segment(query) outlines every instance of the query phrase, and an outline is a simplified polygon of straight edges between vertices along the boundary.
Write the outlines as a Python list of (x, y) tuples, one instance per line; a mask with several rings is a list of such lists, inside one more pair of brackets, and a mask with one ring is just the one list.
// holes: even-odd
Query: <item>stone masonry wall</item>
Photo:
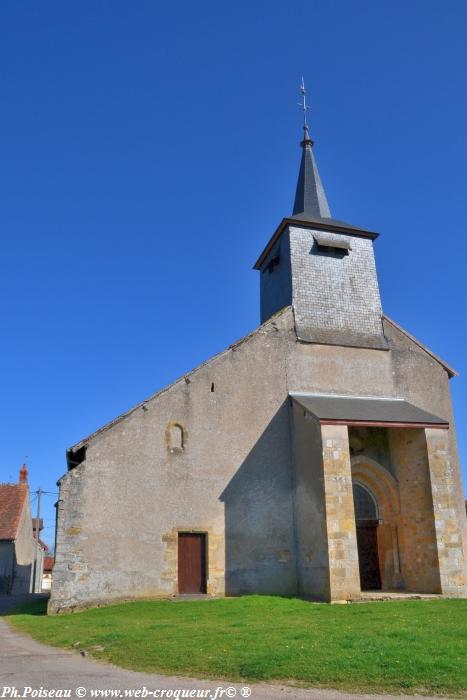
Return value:
[[(80, 607), (83, 597), (82, 592), (88, 592), (87, 584), (90, 576), (89, 567), (84, 548), (88, 534), (83, 530), (84, 520), (83, 515), (86, 505), (86, 461), (64, 475), (59, 482), (59, 498), (57, 503), (56, 546), (53, 581), (54, 598), (49, 604), (49, 612), (59, 612), (63, 610), (72, 610), (76, 607)], [(105, 559), (105, 545), (101, 555)]]
[[(457, 520), (460, 526), (462, 535), (464, 555), (464, 567), (467, 560), (467, 520), (465, 516), (464, 493), (458, 454), (455, 425), (450, 392), (450, 381), (446, 370), (432, 357), (426, 353), (409, 338), (403, 334), (389, 322), (384, 320), (384, 328), (390, 349), (390, 360), (394, 384), (400, 396), (429, 411), (449, 421), (450, 427), (448, 432), (449, 450), (449, 455), (454, 483), (457, 516)], [(467, 581), (467, 567), (465, 575)], [(451, 381), (457, 381), (454, 377)]]
[(322, 425), (321, 429), (323, 450), (323, 469), (328, 546), (330, 601), (346, 600), (358, 598), (360, 594), (360, 583), (352, 485), (351, 465), (347, 426), (331, 425)]
[[(170, 596), (177, 594), (177, 531), (205, 531), (208, 541), (208, 591), (212, 594), (269, 593), (292, 594), (296, 592), (296, 575), (289, 433), (289, 413), (284, 359), (293, 322), (290, 312), (273, 319), (252, 336), (196, 370), (87, 441), (86, 460), (61, 479), (56, 562), (50, 607), (51, 612), (98, 604), (124, 598)], [(182, 446), (172, 446), (170, 438), (174, 425), (183, 428)]]
[(398, 536), (400, 549), (401, 571), (406, 590), (424, 593), (441, 593), (441, 587), (431, 488), (425, 436), (423, 429), (391, 429), (389, 432), (392, 455), (399, 487), (400, 505), (400, 513), (398, 521)]
[(426, 429), (425, 433), (428, 456), (429, 473), (430, 479), (440, 576), (442, 594), (459, 597), (467, 594), (466, 582), (464, 578), (464, 569), (462, 531), (456, 507), (456, 473), (450, 459), (447, 431), (436, 429)]

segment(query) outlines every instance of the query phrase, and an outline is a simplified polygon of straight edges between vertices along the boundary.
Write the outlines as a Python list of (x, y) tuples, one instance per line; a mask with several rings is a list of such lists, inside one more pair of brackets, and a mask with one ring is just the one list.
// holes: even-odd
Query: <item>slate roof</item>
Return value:
[(302, 155), (292, 215), (284, 218), (254, 265), (254, 269), (260, 269), (268, 254), (285, 229), (287, 225), (293, 225), (340, 233), (345, 233), (375, 240), (379, 234), (336, 219), (332, 218), (325, 191), (321, 181), (318, 169), (312, 148), (313, 142), (308, 132), (308, 127), (305, 121), (304, 130), (304, 137), (300, 144), (302, 148)]
[(295, 402), (318, 419), (323, 424), (343, 423), (357, 425), (398, 425), (428, 427), (449, 428), (449, 422), (422, 409), (404, 400), (382, 397), (355, 397), (331, 395), (294, 393), (290, 395)]
[(18, 484), (0, 484), (0, 540), (12, 540), (16, 539), (21, 516), (25, 502), (28, 496), (28, 486), (24, 483)]
[(314, 224), (309, 228), (314, 228), (331, 231), (339, 233), (346, 232), (365, 237), (376, 239), (379, 235), (378, 233), (331, 217), (320, 217), (312, 216), (306, 213), (299, 214), (295, 214), (290, 217), (287, 217), (287, 221), (293, 224), (295, 222), (306, 224)]
[(313, 143), (308, 133), (308, 128), (305, 123), (304, 130), (304, 138), (301, 143), (302, 149), (302, 155), (293, 211), (294, 215), (304, 213), (316, 217), (329, 218), (331, 215), (325, 192), (320, 177), (312, 149)]

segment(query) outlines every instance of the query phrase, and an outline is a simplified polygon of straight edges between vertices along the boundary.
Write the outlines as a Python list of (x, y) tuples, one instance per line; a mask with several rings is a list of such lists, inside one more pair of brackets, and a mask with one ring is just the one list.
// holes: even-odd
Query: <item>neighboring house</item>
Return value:
[(37, 583), (35, 592), (40, 592), (40, 584), (42, 576), (42, 566), (43, 546), (35, 541), (33, 534), (28, 483), (28, 471), (25, 464), (20, 471), (18, 484), (0, 484), (0, 593), (25, 593), (30, 592), (32, 572), (35, 561), (38, 573)]
[(52, 584), (52, 577), (54, 561), (54, 557), (50, 556), (45, 556), (44, 561), (42, 581), (42, 591), (50, 591)]
[[(466, 595), (466, 522), (452, 413), (449, 381), (457, 372), (382, 312), (373, 247), (378, 234), (332, 218), (313, 154), (313, 144), (305, 124), (301, 162), (293, 214), (283, 219), (256, 262), (260, 280), (261, 326), (251, 334), (68, 449), (68, 471), (59, 481), (54, 581), (49, 609), (53, 613), (120, 599), (193, 593), (213, 595), (261, 594), (300, 595), (327, 602), (360, 599), (364, 590), (383, 589), (462, 596)], [(221, 222), (206, 216), (206, 226), (221, 227)], [(399, 255), (403, 256), (411, 244), (409, 235)], [(187, 225), (182, 211), (178, 225)]]

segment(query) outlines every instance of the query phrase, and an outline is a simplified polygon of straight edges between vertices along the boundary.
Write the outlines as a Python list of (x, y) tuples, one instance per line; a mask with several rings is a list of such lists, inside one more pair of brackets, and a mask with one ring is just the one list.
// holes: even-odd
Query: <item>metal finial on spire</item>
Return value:
[(302, 146), (313, 145), (313, 141), (310, 137), (308, 130), (307, 115), (307, 111), (310, 109), (306, 101), (306, 90), (303, 77), (302, 75), (300, 87), (300, 91), (302, 96), (302, 101), (297, 104), (302, 108), (303, 114), (303, 126), (304, 136), (303, 140), (300, 145)]
[(306, 103), (306, 92), (303, 75), (301, 81), (300, 90), (302, 97), (302, 102), (297, 104), (303, 109), (304, 123), (304, 128), (307, 127), (307, 111), (309, 108)]
[(303, 111), (304, 116), (303, 125), (304, 136), (300, 144), (303, 150), (294, 204), (293, 215), (305, 214), (309, 216), (320, 218), (330, 218), (330, 212), (323, 186), (322, 185), (312, 150), (313, 142), (308, 132), (307, 111), (309, 108), (306, 101), (306, 91), (303, 77), (301, 78), (300, 91), (302, 96), (302, 100), (299, 104)]

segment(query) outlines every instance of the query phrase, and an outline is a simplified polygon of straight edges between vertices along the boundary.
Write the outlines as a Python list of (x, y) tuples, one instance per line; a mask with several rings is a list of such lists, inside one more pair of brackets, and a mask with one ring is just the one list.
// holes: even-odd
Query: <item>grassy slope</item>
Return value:
[[(9, 618), (15, 627), (48, 644), (70, 648), (78, 642), (93, 655), (130, 669), (188, 676), (253, 680), (289, 679), (303, 683), (349, 689), (461, 694), (467, 696), (467, 600), (410, 601), (336, 606), (312, 604), (300, 600), (275, 597), (250, 596), (241, 598), (207, 601), (145, 601), (112, 606), (74, 614), (45, 617), (43, 601), (19, 609)], [(103, 645), (104, 651), (92, 650), (97, 645)]]

